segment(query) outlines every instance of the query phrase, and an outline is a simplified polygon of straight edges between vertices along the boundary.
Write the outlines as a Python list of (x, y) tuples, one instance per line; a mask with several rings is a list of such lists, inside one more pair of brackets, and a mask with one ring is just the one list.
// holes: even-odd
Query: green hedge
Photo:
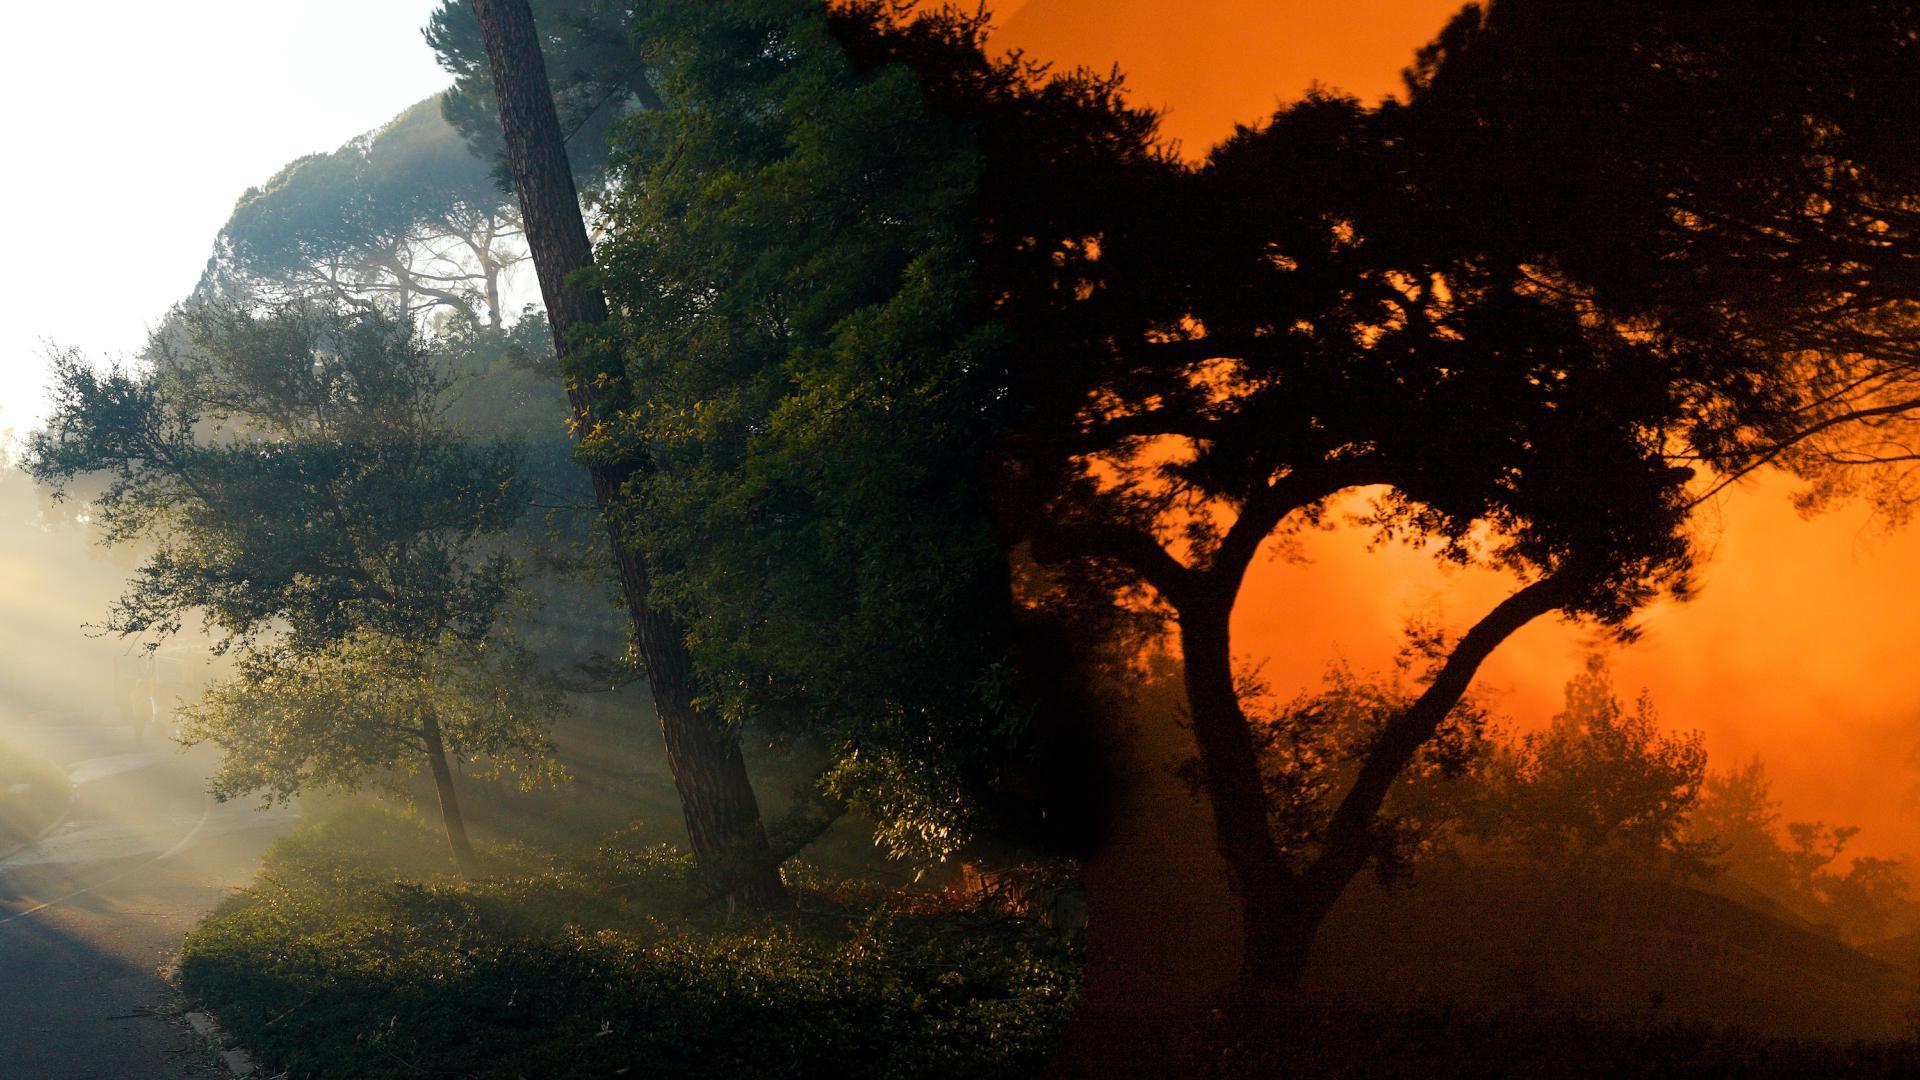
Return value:
[(686, 861), (669, 849), (612, 844), (601, 858), (579, 863), (546, 862), (528, 849), (493, 849), (497, 876), (475, 885), (419, 872), (443, 862), (437, 838), (413, 821), (364, 811), (302, 829), (270, 852), (256, 886), (207, 919), (186, 941), (181, 968), (183, 986), (271, 1068), (294, 1077), (526, 1076), (979, 1077), (1034, 1075), (1048, 1056), (1075, 997), (1077, 958), (1069, 946), (1036, 926), (956, 910), (912, 915), (847, 900), (848, 892), (805, 891), (792, 917), (729, 924), (724, 913), (701, 907)]

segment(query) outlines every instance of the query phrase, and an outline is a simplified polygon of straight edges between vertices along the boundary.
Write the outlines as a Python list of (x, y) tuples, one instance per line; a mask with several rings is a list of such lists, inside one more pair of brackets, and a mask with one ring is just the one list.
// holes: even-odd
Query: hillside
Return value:
[(1909, 1029), (1920, 975), (1739, 903), (1684, 886), (1581, 877), (1553, 877), (1534, 871), (1436, 866), (1407, 887), (1389, 893), (1370, 880), (1355, 884), (1330, 919), (1308, 977), (1312, 992), (1359, 1006), (1466, 1007), (1498, 1013), (1567, 1014), (1606, 1021), (1730, 1024), (1767, 1036), (1837, 1039), (1896, 1037)]

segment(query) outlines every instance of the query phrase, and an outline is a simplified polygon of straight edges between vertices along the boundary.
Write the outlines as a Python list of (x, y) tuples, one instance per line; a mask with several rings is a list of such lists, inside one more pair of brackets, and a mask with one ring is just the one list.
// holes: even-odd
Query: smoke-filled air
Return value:
[(0, 1080), (258, 1078), (1899, 1077), (1920, 1065), (1920, 465), (1920, 9), (1890, 0), (1713, 2), (940, 0), (218, 0), (38, 8), (19, 17), (0, 85), (15, 149), (0, 383)]

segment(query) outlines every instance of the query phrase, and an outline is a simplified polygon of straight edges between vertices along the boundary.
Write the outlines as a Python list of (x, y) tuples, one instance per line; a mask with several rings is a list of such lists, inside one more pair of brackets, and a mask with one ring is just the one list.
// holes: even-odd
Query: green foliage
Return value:
[[(605, 0), (532, 0), (531, 6), (569, 157), (576, 176), (584, 185), (596, 186), (606, 171), (609, 132), (619, 119), (652, 95), (643, 58), (630, 40), (636, 5)], [(430, 17), (424, 33), (441, 66), (454, 77), (454, 84), (441, 99), (442, 111), (479, 160), (503, 165), (505, 153), (490, 70), (480, 30), (469, 0), (444, 0)]]
[(143, 537), (155, 546), (104, 627), (123, 635), (171, 634), (194, 609), (228, 646), (250, 646), (270, 631), (299, 652), (322, 648), (355, 630), (426, 641), (448, 633), (468, 642), (484, 639), (512, 585), (512, 564), (483, 550), (484, 539), (513, 523), (525, 504), (516, 491), (514, 446), (457, 439), (437, 420), (445, 376), (408, 328), (378, 315), (301, 305), (262, 316), (218, 304), (181, 310), (180, 325), (190, 339), (185, 348), (159, 335), (145, 370), (96, 371), (75, 353), (57, 357), (51, 417), (29, 442), (27, 470), (57, 491), (89, 472), (107, 479), (92, 508), (107, 544)]
[(759, 1077), (1028, 1076), (1039, 1069), (1074, 1001), (1074, 957), (1061, 942), (1018, 922), (963, 914), (909, 915), (851, 908), (811, 894), (796, 921), (726, 926), (711, 908), (687, 922), (701, 895), (686, 856), (615, 839), (600, 858), (583, 864), (549, 862), (524, 849), (486, 852), (503, 871), (484, 885), (417, 879), (418, 869), (445, 861), (424, 828), (383, 814), (306, 824), (269, 854), (258, 884), (216, 913), (187, 939), (180, 967), (184, 987), (273, 1068), (294, 1077), (538, 1076), (635, 1074), (703, 1077), (728, 1072)]
[(549, 325), (540, 311), (530, 308), (503, 328), (466, 315), (441, 320), (429, 343), (433, 356), (446, 368), (456, 388), (447, 403), (446, 420), (453, 429), (473, 439), (514, 441), (520, 452), (515, 472), (526, 497), (538, 511), (518, 518), (501, 540), (521, 568), (520, 587), (528, 602), (513, 609), (509, 621), (513, 635), (554, 671), (578, 671), (599, 690), (635, 675), (621, 660), (628, 644), (629, 621), (611, 586), (613, 572), (588, 473), (575, 462), (569, 431), (572, 419), (555, 359)]
[(286, 649), (258, 651), (241, 658), (239, 677), (212, 687), (201, 701), (182, 710), (181, 739), (189, 745), (211, 741), (226, 751), (210, 789), (220, 799), (261, 791), (278, 800), (321, 787), (353, 790), (372, 775), (396, 789), (418, 770), (424, 720), (431, 715), (448, 752), (482, 763), (482, 778), (510, 770), (528, 787), (561, 778), (546, 733), (561, 705), (555, 687), (524, 650), (499, 642), (472, 644), (449, 635), (437, 641), (418, 642), (378, 636), (350, 636), (311, 653)]
[[(461, 389), (447, 405), (448, 421), (457, 429), (479, 437), (506, 438), (517, 432), (522, 438), (538, 437), (541, 444), (571, 450), (565, 431), (570, 416), (553, 349), (550, 326), (541, 310), (529, 305), (508, 325), (498, 327), (469, 316), (440, 320), (430, 340), (431, 350)], [(584, 472), (574, 465), (570, 472)]]
[(311, 298), (414, 315), (437, 308), (466, 313), (483, 312), (497, 325), (502, 321), (501, 274), (526, 258), (518, 243), (517, 211), (429, 98), (409, 108), (387, 124), (330, 152), (296, 158), (265, 184), (243, 194), (221, 232), (199, 290), (200, 295), (261, 296), (274, 301)]
[(512, 597), (518, 572), (498, 542), (524, 509), (513, 444), (462, 439), (442, 419), (448, 376), (407, 325), (374, 313), (305, 304), (265, 314), (213, 303), (182, 309), (156, 341), (145, 369), (97, 372), (71, 354), (59, 361), (53, 414), (31, 441), (27, 468), (58, 491), (89, 473), (105, 480), (91, 507), (107, 543), (147, 542), (150, 551), (106, 619), (106, 631), (164, 639), (194, 615), (241, 659), (235, 676), (192, 712), (188, 736), (220, 743), (229, 753), (215, 788), (224, 796), (264, 788), (283, 798), (313, 783), (351, 786), (376, 769), (412, 766), (442, 740), (455, 752), (532, 766), (531, 778), (544, 774), (544, 732), (558, 703), (525, 656), (502, 640), (496, 625)]
[(1005, 692), (1012, 619), (1005, 555), (985, 515), (981, 460), (1007, 413), (998, 331), (973, 316), (970, 208), (980, 162), (962, 126), (928, 115), (918, 81), (899, 65), (859, 72), (849, 64), (817, 5), (793, 0), (649, 4), (635, 31), (669, 106), (633, 117), (621, 130), (600, 260), (632, 393), (617, 425), (588, 439), (585, 453), (640, 466), (628, 523), (654, 571), (654, 596), (686, 622), (703, 697), (727, 719), (790, 731), (825, 731), (841, 745), (834, 783), (889, 823), (882, 837), (898, 853), (944, 855), (965, 835), (964, 788), (983, 779), (1018, 721)]

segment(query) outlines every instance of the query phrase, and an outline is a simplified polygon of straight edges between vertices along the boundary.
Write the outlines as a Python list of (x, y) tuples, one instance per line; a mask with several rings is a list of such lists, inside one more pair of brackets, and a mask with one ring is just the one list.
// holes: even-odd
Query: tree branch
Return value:
[(1462, 698), (1481, 664), (1498, 646), (1531, 621), (1571, 602), (1586, 579), (1584, 567), (1570, 566), (1538, 580), (1506, 598), (1478, 622), (1455, 644), (1439, 672), (1411, 706), (1390, 721), (1365, 757), (1359, 774), (1335, 811), (1324, 835), (1319, 856), (1300, 876), (1299, 883), (1317, 903), (1330, 904), (1376, 852), (1375, 825), (1390, 790)]
[(1194, 583), (1195, 572), (1175, 558), (1149, 533), (1142, 529), (1116, 523), (1050, 525), (1036, 537), (1035, 556), (1043, 562), (1060, 562), (1077, 557), (1100, 559), (1117, 562), (1131, 569), (1179, 608)]

